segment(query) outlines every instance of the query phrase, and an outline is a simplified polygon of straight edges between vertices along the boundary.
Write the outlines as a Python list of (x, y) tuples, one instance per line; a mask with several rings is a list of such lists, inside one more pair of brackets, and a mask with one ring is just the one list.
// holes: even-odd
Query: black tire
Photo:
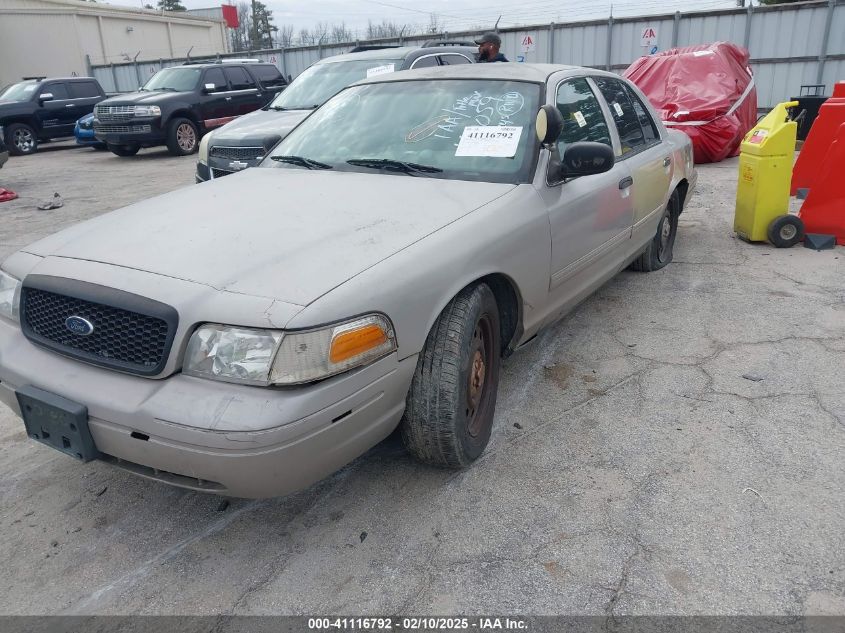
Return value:
[(176, 156), (183, 156), (192, 154), (198, 150), (199, 142), (199, 133), (195, 124), (187, 118), (175, 118), (169, 123), (166, 144), (170, 154)]
[(136, 155), (140, 149), (140, 147), (135, 145), (125, 146), (112, 145), (108, 145), (108, 149), (114, 154), (118, 156), (125, 157), (130, 157)]
[(501, 355), (499, 312), (494, 294), (486, 284), (479, 284), (463, 290), (448, 304), (432, 327), (418, 361), (407, 399), (406, 408), (400, 427), (403, 442), (407, 449), (423, 462), (451, 468), (465, 468), (482, 454), (490, 438), (495, 410)]
[(673, 248), (677, 233), (678, 219), (681, 210), (679, 194), (675, 190), (671, 195), (660, 221), (655, 236), (642, 253), (631, 263), (630, 268), (635, 271), (648, 272), (655, 271), (663, 268), (673, 260)]
[(36, 132), (31, 126), (20, 123), (13, 123), (5, 128), (5, 142), (9, 149), (10, 154), (19, 156), (32, 154), (37, 151), (38, 143), (38, 138)]
[(804, 238), (805, 230), (802, 220), (798, 216), (786, 214), (776, 217), (770, 224), (767, 230), (767, 235), (769, 242), (778, 248), (788, 248), (793, 246), (799, 242)]

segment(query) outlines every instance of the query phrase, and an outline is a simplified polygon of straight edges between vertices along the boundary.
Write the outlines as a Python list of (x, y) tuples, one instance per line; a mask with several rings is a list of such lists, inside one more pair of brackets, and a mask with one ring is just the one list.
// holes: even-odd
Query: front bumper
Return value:
[(88, 365), (44, 350), (26, 339), (17, 325), (0, 320), (0, 400), (20, 416), (15, 390), (29, 384), (88, 406), (91, 435), (106, 461), (140, 475), (184, 488), (248, 498), (267, 498), (295, 492), (327, 476), (387, 437), (400, 421), (417, 357), (399, 361), (395, 353), (359, 370), (310, 385), (293, 388), (259, 388), (217, 382), (177, 374), (161, 380), (136, 377)]

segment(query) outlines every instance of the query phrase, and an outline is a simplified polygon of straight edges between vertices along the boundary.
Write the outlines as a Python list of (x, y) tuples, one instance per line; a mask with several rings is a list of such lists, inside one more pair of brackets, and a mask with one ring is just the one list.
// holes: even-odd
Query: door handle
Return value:
[(671, 163), (671, 157), (665, 157), (663, 161), (663, 166), (665, 167), (669, 167)]
[(231, 101), (232, 98), (230, 97), (226, 97), (225, 100), (227, 101)]
[(66, 104), (65, 107), (68, 108), (74, 107), (74, 104)]
[(619, 181), (619, 185), (618, 185), (620, 190), (623, 190), (633, 185), (633, 177), (629, 176)]

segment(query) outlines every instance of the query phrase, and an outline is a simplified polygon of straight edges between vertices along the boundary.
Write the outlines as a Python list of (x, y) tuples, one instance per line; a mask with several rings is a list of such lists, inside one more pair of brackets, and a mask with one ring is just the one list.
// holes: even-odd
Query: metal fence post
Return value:
[(749, 47), (750, 45), (751, 27), (753, 12), (753, 7), (750, 1), (747, 9), (747, 13), (746, 20), (744, 36), (744, 47), (750, 51)]
[(828, 7), (825, 30), (822, 41), (818, 60), (817, 75), (816, 84), (822, 84), (823, 80), (824, 69), (830, 37), (831, 25), (834, 15), (836, 0), (829, 0)]
[(281, 48), (281, 66), (282, 66), (281, 70), (284, 77), (287, 82), (288, 75), (286, 65), (286, 47)]
[(551, 21), (549, 28), (549, 48), (547, 58), (548, 63), (553, 63), (554, 59), (555, 32), (555, 23)]
[(614, 20), (612, 15), (608, 18), (607, 25), (607, 35), (606, 58), (605, 70), (610, 71), (612, 63), (611, 61), (612, 57), (612, 37)]
[(85, 64), (86, 68), (87, 76), (92, 77), (94, 76), (94, 73), (89, 54), (85, 54)]
[(111, 65), (111, 70), (115, 92), (119, 92), (120, 91), (118, 83), (118, 79), (115, 65), (113, 62)]
[(681, 18), (681, 12), (676, 10), (674, 17), (672, 39), (671, 48), (678, 48), (679, 34), (679, 30)]

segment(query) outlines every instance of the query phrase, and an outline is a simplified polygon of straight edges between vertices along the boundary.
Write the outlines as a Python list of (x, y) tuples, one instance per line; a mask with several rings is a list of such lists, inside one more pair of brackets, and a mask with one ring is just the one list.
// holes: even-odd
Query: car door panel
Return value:
[[(633, 214), (630, 193), (631, 175), (626, 164), (616, 163), (609, 172), (570, 179), (560, 183), (544, 183), (539, 189), (549, 211), (552, 250), (549, 286), (552, 291), (577, 278), (572, 285), (555, 292), (560, 295), (577, 294), (606, 276), (623, 257), (620, 245), (630, 239)], [(600, 142), (613, 146), (613, 139), (605, 113), (589, 82), (584, 78), (570, 78), (557, 84), (552, 99), (564, 119), (564, 124), (556, 149), (557, 154), (564, 152), (568, 144), (584, 141)]]
[(660, 137), (658, 130), (642, 100), (623, 82), (615, 78), (599, 77), (593, 79), (607, 104), (620, 138), (622, 155), (620, 159), (628, 165), (633, 179), (632, 194), (633, 219), (632, 240), (635, 252), (654, 237), (660, 217), (667, 202), (673, 168), (670, 148)]
[(76, 121), (74, 103), (69, 97), (66, 85), (62, 82), (47, 82), (39, 89), (39, 94), (49, 93), (53, 95), (53, 100), (44, 101), (38, 109), (36, 114), (40, 121), (44, 138), (67, 136), (71, 135)]
[[(230, 112), (230, 106), (231, 96), (228, 82), (221, 68), (212, 68), (205, 71), (202, 81), (199, 102), (199, 108), (203, 124), (206, 129), (212, 129), (223, 125), (232, 119)], [(210, 84), (214, 84), (214, 88), (209, 90), (204, 87)]]
[(230, 116), (236, 117), (253, 111), (262, 106), (262, 98), (254, 80), (244, 68), (237, 66), (223, 68), (230, 85), (230, 92), (227, 96), (227, 108)]

